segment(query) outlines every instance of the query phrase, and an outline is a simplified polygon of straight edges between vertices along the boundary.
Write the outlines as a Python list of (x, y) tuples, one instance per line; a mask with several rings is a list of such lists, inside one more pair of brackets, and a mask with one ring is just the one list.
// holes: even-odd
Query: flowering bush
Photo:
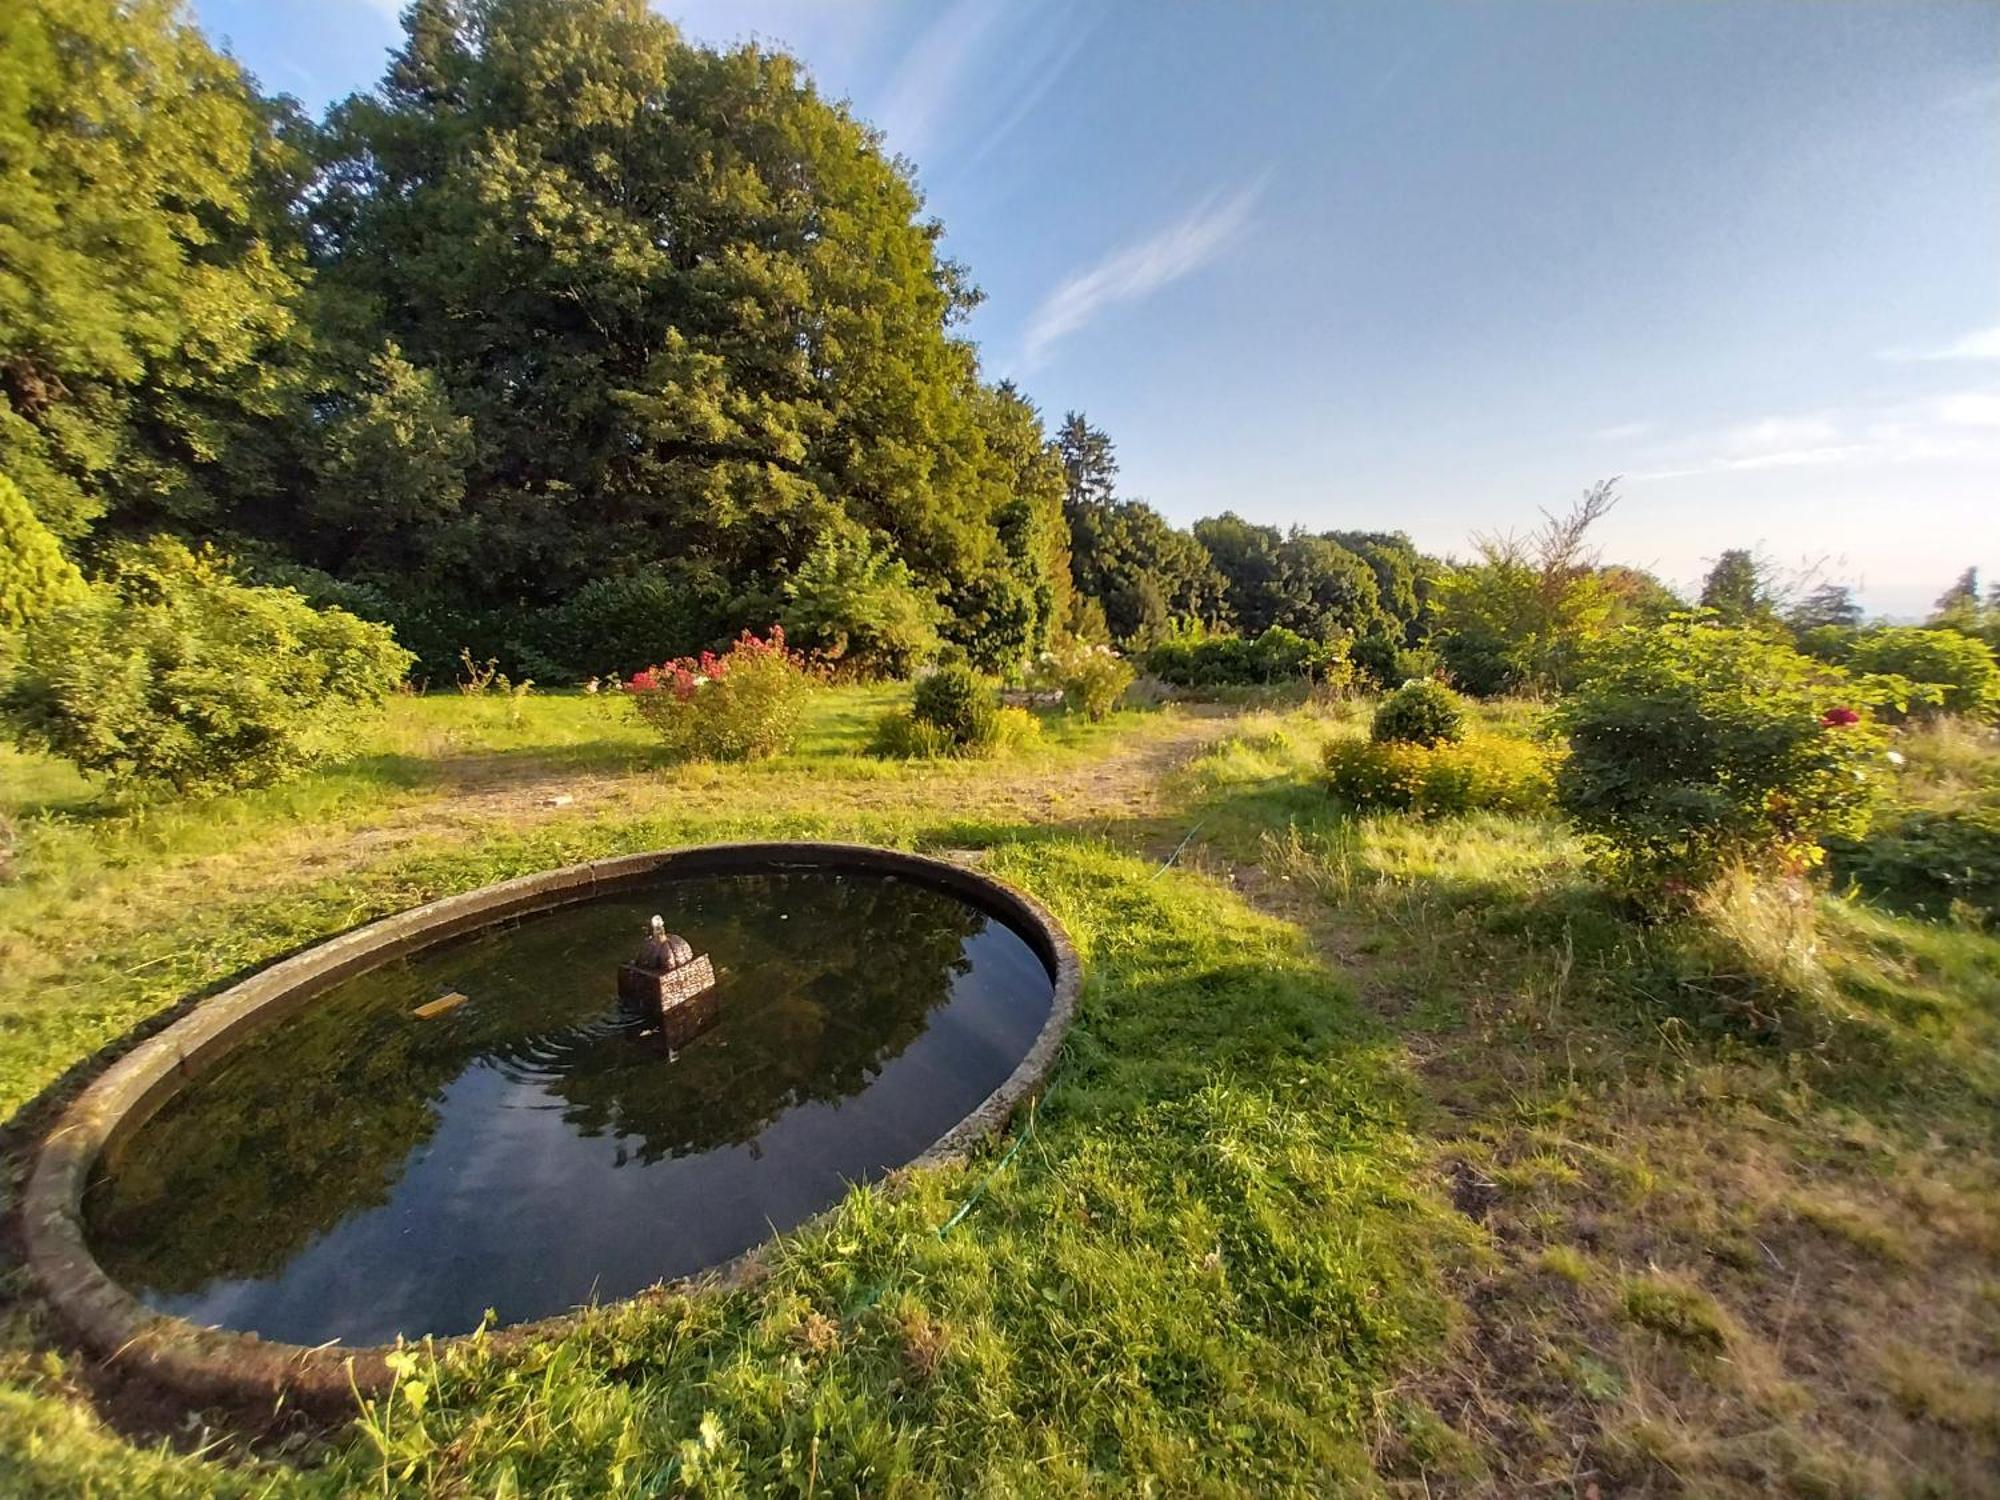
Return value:
[(1336, 739), (1323, 752), (1331, 793), (1356, 810), (1390, 809), (1439, 816), (1482, 810), (1521, 813), (1546, 809), (1553, 796), (1551, 757), (1542, 747), (1510, 736), (1477, 736), (1462, 742), (1428, 746), (1405, 740)]
[(1440, 683), (1429, 679), (1411, 679), (1381, 701), (1371, 724), (1371, 738), (1377, 742), (1403, 742), (1427, 747), (1460, 741), (1464, 735), (1464, 709), (1458, 696)]
[(1819, 862), (1827, 835), (1858, 833), (1867, 823), (1882, 762), (1884, 733), (1856, 710), (1844, 675), (1757, 631), (1684, 616), (1657, 627), (1625, 629), (1607, 638), (1586, 657), (1582, 684), (1556, 713), (1568, 737), (1570, 754), (1557, 776), (1558, 803), (1595, 844), (1602, 863), (1643, 896), (1691, 892), (1735, 864), (1754, 870), (1797, 871)]
[(1100, 722), (1117, 708), (1136, 676), (1130, 664), (1106, 645), (1088, 645), (1078, 642), (1044, 653), (1037, 664), (1036, 681), (1062, 693), (1067, 710), (1081, 713), (1092, 722)]
[(748, 760), (772, 755), (787, 749), (795, 739), (805, 703), (815, 684), (801, 659), (787, 648), (782, 629), (774, 626), (767, 638), (745, 631), (724, 655), (709, 652), (671, 660), (635, 674), (624, 687), (637, 713), (678, 759)]

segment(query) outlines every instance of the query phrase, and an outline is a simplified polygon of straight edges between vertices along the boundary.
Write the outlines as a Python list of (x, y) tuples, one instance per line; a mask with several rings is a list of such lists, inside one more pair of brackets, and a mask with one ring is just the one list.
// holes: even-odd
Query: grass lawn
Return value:
[[(1744, 910), (1722, 947), (1631, 923), (1592, 883), (1562, 826), (1541, 818), (1351, 817), (1317, 785), (1319, 745), (1358, 730), (1359, 712), (1163, 709), (1093, 726), (1052, 718), (1039, 748), (1003, 761), (903, 765), (862, 755), (871, 721), (900, 691), (848, 688), (825, 695), (797, 752), (758, 766), (665, 768), (616, 704), (583, 697), (398, 699), (355, 759), (286, 788), (192, 805), (110, 807), (49, 762), (0, 756), (0, 1104), (10, 1196), (31, 1142), (108, 1046), (303, 943), (440, 894), (595, 855), (731, 836), (814, 836), (985, 852), (985, 867), (1044, 899), (1073, 934), (1088, 971), (1083, 1004), (1049, 1094), (977, 1160), (853, 1194), (823, 1224), (779, 1243), (764, 1281), (728, 1295), (653, 1294), (587, 1315), (571, 1333), (521, 1351), (412, 1352), (403, 1386), (346, 1429), (182, 1415), (139, 1400), (62, 1343), (11, 1261), (0, 1338), (0, 1494), (1028, 1494), (1080, 1492), (1447, 1495), (2000, 1495), (2000, 938), (1967, 920), (1927, 920), (1833, 895), (1802, 916)], [(1775, 1018), (1758, 998), (1776, 982), (1757, 945), (1780, 919), (1814, 926), (1819, 949)], [(1939, 785), (2000, 786), (1993, 747), (1956, 743), (1911, 771)]]

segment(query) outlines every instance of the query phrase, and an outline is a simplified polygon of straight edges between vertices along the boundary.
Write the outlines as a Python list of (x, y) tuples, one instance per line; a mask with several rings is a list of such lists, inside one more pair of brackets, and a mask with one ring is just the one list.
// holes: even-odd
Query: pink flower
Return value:
[(1823, 727), (1832, 728), (1849, 726), (1860, 722), (1860, 715), (1850, 707), (1841, 706), (1830, 709), (1822, 716), (1821, 723)]
[(635, 692), (647, 692), (652, 691), (658, 686), (654, 673), (651, 669), (645, 669), (635, 674), (628, 684), (628, 690)]

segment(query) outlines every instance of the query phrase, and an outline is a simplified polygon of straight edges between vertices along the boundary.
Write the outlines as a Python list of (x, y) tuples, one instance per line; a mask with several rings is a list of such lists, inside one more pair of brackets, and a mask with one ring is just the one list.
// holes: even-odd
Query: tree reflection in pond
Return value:
[[(691, 878), (523, 920), (351, 979), (243, 1046), (107, 1156), (87, 1200), (93, 1244), (108, 1271), (165, 1311), (303, 1343), (465, 1331), (491, 1306), (506, 1321), (541, 1316), (712, 1265), (835, 1201), (847, 1181), (873, 1177), (919, 1153), (999, 1084), (1024, 1054), (1049, 1011), (1050, 976), (1021, 937), (982, 912), (931, 888), (881, 876), (802, 873)], [(656, 909), (718, 967), (721, 1023), (675, 1056), (617, 1007), (614, 972)], [(453, 989), (471, 998), (431, 1021), (411, 1017), (414, 1007)]]

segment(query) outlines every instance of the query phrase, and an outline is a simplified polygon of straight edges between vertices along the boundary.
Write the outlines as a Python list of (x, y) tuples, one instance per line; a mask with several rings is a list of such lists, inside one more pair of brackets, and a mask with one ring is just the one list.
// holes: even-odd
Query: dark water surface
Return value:
[[(107, 1155), (85, 1200), (93, 1247), (107, 1271), (161, 1311), (296, 1343), (380, 1344), (401, 1335), (466, 1333), (492, 1308), (503, 1323), (542, 1317), (717, 1264), (836, 1201), (849, 1182), (873, 1178), (919, 1154), (1002, 1082), (1025, 1054), (1051, 1009), (1052, 979), (1029, 945), (1002, 922), (946, 893), (885, 875), (808, 872), (683, 878), (500, 926), (348, 980), (246, 1043)], [(717, 967), (721, 1021), (674, 1057), (617, 1005), (615, 966), (634, 954), (655, 910)], [(454, 990), (469, 1001), (431, 1020), (413, 1018), (414, 1007)]]

